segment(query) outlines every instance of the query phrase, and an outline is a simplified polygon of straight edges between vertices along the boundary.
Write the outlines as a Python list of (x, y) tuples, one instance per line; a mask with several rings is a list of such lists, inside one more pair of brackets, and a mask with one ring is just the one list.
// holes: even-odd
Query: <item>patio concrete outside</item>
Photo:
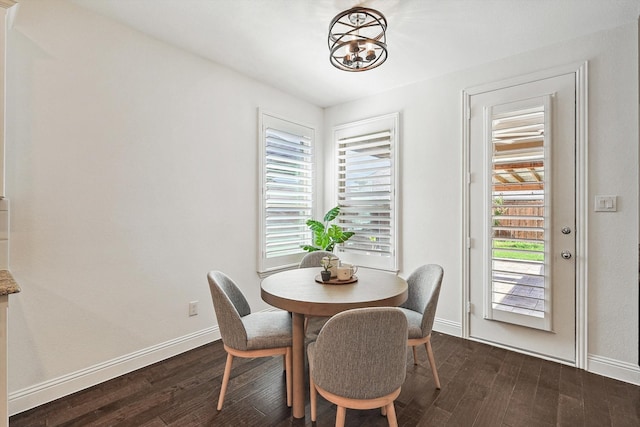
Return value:
[(537, 317), (544, 318), (544, 304), (545, 300), (544, 289), (544, 263), (527, 261), (529, 262), (498, 259), (493, 260), (492, 284), (493, 288), (492, 295), (493, 308), (499, 310)]

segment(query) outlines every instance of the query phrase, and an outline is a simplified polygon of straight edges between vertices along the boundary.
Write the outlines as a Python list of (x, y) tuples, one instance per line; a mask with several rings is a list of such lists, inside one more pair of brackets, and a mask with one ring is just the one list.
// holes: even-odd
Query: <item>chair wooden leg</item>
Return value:
[(416, 365), (418, 364), (417, 355), (417, 351), (416, 346), (414, 346), (412, 347), (413, 353), (414, 365)]
[(394, 405), (393, 401), (386, 406), (386, 408), (388, 425), (391, 427), (398, 427), (397, 419)]
[(228, 353), (224, 372), (223, 377), (218, 403), (217, 409), (219, 412), (222, 408), (230, 376), (231, 369), (233, 361), (233, 355)]
[(313, 380), (310, 375), (310, 403), (311, 421), (314, 422), (316, 421), (317, 413), (317, 392), (314, 381)]
[(344, 427), (345, 423), (346, 415), (346, 408), (338, 405), (337, 410), (335, 427)]
[(430, 340), (428, 340), (425, 344), (425, 346), (427, 353), (432, 372), (436, 386), (437, 389), (441, 389), (440, 381), (438, 375), (436, 366), (435, 359), (431, 345)]
[(285, 356), (285, 368), (286, 388), (287, 406), (290, 407), (292, 406), (292, 383), (291, 379), (292, 365), (292, 352), (291, 348), (287, 348)]
[(386, 417), (387, 413), (386, 406), (382, 406), (384, 407), (381, 407), (381, 415)]

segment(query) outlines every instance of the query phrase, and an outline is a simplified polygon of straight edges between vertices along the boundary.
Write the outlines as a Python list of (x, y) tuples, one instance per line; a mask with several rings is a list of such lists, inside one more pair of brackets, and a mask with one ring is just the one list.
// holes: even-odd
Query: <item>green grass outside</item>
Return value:
[[(524, 242), (519, 242), (500, 240), (493, 240), (493, 257), (496, 258), (513, 259), (527, 261), (544, 261), (544, 246), (542, 243)], [(508, 249), (516, 249), (519, 251), (513, 251)], [(529, 252), (519, 252), (521, 251), (531, 251)]]

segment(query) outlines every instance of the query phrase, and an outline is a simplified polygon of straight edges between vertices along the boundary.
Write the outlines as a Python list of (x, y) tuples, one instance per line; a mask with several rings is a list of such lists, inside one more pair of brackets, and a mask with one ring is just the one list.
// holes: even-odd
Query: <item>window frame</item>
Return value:
[[(399, 206), (400, 182), (399, 177), (400, 143), (399, 112), (388, 114), (338, 125), (333, 128), (333, 159), (334, 163), (333, 184), (335, 204), (342, 207), (340, 200), (339, 182), (340, 178), (340, 140), (386, 131), (390, 132), (389, 142), (391, 146), (389, 152), (391, 160), (391, 166), (390, 210), (391, 214), (390, 223), (390, 256), (384, 256), (364, 251), (360, 252), (346, 249), (343, 245), (337, 246), (336, 252), (340, 259), (361, 266), (389, 271), (397, 273), (399, 269), (399, 221), (400, 213)], [(345, 226), (341, 219), (344, 214), (342, 210), (337, 220), (341, 226)], [(350, 231), (347, 226), (344, 231)]]
[[(259, 178), (258, 249), (258, 260), (257, 271), (260, 277), (264, 277), (275, 272), (297, 267), (301, 259), (306, 252), (301, 248), (296, 253), (267, 258), (267, 177), (267, 147), (266, 140), (268, 128), (288, 133), (308, 137), (311, 154), (311, 175), (310, 210), (309, 217), (314, 217), (317, 210), (317, 184), (318, 176), (317, 164), (316, 127), (286, 118), (261, 109), (258, 110)], [(308, 232), (308, 236), (303, 244), (310, 244), (312, 235)]]

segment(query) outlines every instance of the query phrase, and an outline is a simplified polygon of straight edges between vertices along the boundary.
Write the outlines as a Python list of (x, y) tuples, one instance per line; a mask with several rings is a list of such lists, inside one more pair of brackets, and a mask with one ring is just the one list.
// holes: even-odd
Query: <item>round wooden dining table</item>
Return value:
[(359, 268), (356, 274), (357, 282), (346, 284), (325, 284), (316, 282), (316, 277), (320, 275), (321, 268), (303, 268), (272, 274), (263, 280), (261, 286), (261, 298), (271, 305), (291, 312), (293, 324), (292, 333), (292, 378), (293, 386), (292, 407), (293, 418), (304, 418), (305, 414), (304, 347), (304, 316), (331, 316), (343, 311), (356, 308), (384, 306), (399, 306), (407, 299), (408, 291), (407, 282), (395, 274), (378, 270)]

